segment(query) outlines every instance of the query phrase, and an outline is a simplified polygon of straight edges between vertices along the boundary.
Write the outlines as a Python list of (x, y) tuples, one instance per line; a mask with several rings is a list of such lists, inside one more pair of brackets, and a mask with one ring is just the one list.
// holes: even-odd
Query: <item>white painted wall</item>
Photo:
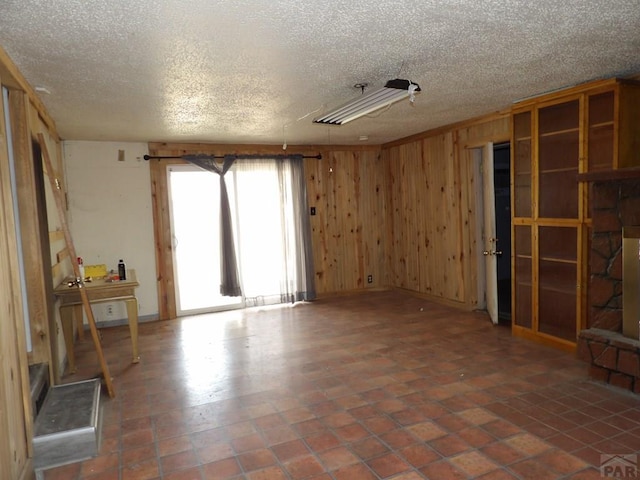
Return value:
[[(139, 305), (140, 320), (152, 320), (158, 317), (155, 258), (149, 164), (142, 157), (148, 153), (147, 144), (142, 143), (76, 141), (65, 141), (63, 145), (69, 208), (68, 216), (71, 235), (78, 255), (83, 258), (85, 265), (106, 264), (108, 269), (117, 269), (118, 259), (123, 258), (128, 268), (135, 269), (140, 285), (136, 291)], [(127, 317), (124, 303), (114, 304), (113, 315), (107, 317), (105, 304), (95, 305), (93, 310), (97, 322), (123, 320)], [(125, 150), (125, 162), (118, 161), (118, 150)]]

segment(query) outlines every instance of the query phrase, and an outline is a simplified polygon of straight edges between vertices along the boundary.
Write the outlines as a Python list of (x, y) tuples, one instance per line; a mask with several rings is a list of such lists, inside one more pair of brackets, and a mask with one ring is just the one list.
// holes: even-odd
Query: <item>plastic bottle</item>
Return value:
[(80, 277), (80, 278), (83, 282), (85, 278), (85, 273), (84, 268), (83, 261), (82, 257), (77, 257), (77, 261), (79, 269)]
[(119, 280), (126, 280), (126, 269), (124, 261), (121, 259), (120, 258), (118, 265), (118, 272)]

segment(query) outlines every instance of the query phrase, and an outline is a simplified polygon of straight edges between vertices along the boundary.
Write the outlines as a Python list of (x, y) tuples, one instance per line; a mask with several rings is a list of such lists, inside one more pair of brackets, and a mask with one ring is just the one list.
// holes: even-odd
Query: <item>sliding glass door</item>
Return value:
[(217, 173), (192, 165), (168, 166), (168, 177), (177, 314), (182, 315), (249, 306), (257, 306), (314, 299), (311, 259), (308, 225), (304, 225), (307, 211), (301, 164), (270, 159), (246, 159), (235, 163), (224, 175), (224, 181), (227, 189), (241, 297), (227, 297), (220, 294), (222, 254), (220, 228), (220, 177)]
[[(220, 210), (219, 205), (220, 189), (218, 176), (191, 165), (176, 165), (168, 167), (169, 203), (170, 207), (176, 298), (178, 316), (243, 307), (242, 297), (228, 297), (220, 295)], [(227, 186), (230, 198), (234, 197), (234, 181), (228, 181)], [(229, 179), (233, 179), (233, 172), (228, 172)], [(232, 215), (235, 214), (232, 201)]]

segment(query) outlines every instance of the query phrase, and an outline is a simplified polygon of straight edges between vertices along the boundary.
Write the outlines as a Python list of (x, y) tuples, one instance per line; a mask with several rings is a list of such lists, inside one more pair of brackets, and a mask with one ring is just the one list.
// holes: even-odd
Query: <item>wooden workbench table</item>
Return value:
[[(95, 279), (90, 282), (85, 282), (83, 286), (91, 304), (123, 301), (126, 305), (128, 320), (132, 343), (133, 363), (138, 363), (140, 359), (138, 349), (138, 306), (135, 294), (135, 288), (139, 286), (136, 276), (135, 270), (127, 270), (127, 280), (109, 282), (104, 279)], [(78, 320), (79, 335), (82, 335), (83, 323), (83, 307), (78, 285), (68, 286), (68, 282), (74, 280), (70, 277), (54, 289), (54, 293), (60, 300), (60, 314), (70, 371), (75, 373), (75, 358), (73, 345), (74, 341), (73, 332), (74, 319)]]

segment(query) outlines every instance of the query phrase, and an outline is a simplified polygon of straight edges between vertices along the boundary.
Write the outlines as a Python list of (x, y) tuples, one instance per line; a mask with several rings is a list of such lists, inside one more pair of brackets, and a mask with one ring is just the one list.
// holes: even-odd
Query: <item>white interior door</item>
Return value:
[(498, 293), (497, 270), (497, 255), (501, 254), (498, 248), (498, 240), (496, 236), (494, 169), (493, 146), (491, 142), (483, 147), (482, 158), (482, 169), (483, 215), (484, 221), (483, 236), (484, 248), (483, 255), (485, 260), (486, 294), (486, 307), (492, 322), (498, 324)]
[[(192, 165), (169, 166), (167, 171), (172, 235), (176, 300), (176, 307), (178, 316), (198, 313), (209, 312), (241, 307), (243, 303), (242, 297), (229, 297), (220, 295), (220, 207), (219, 176)], [(232, 180), (228, 184), (230, 198), (234, 195)], [(231, 177), (234, 173), (228, 172), (227, 177)]]

